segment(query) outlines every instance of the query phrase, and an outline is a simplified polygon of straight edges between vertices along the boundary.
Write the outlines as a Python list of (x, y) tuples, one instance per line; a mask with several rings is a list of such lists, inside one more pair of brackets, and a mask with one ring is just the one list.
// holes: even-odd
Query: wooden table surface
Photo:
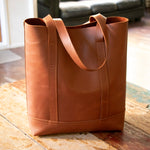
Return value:
[(29, 128), (28, 123), (26, 105), (25, 83), (24, 80), (21, 80), (16, 82), (2, 85), (0, 88), (0, 150), (43, 150), (41, 149), (48, 150), (117, 150), (115, 149), (124, 150), (150, 150), (150, 109), (146, 108), (146, 104), (137, 103), (136, 100), (129, 95), (127, 95), (126, 103), (126, 107), (125, 126), (123, 132), (93, 132), (91, 133), (87, 132), (83, 133), (65, 134), (54, 135), (44, 136), (32, 136)]

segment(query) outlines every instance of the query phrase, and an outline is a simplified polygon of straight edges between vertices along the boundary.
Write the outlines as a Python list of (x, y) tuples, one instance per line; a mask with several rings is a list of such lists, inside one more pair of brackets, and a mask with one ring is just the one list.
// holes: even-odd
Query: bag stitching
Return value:
[(43, 119), (36, 118), (30, 115), (28, 115), (28, 117), (33, 119), (34, 120), (38, 121), (42, 123), (42, 122), (47, 124), (51, 123), (52, 124), (64, 124), (62, 123), (68, 124), (72, 124), (86, 122), (99, 121), (103, 121), (108, 119), (115, 118), (115, 117), (125, 113), (125, 111), (123, 111), (114, 115), (112, 115), (106, 118), (101, 119), (87, 120), (73, 122), (71, 121), (69, 122), (65, 121), (67, 122), (61, 121), (54, 121)]

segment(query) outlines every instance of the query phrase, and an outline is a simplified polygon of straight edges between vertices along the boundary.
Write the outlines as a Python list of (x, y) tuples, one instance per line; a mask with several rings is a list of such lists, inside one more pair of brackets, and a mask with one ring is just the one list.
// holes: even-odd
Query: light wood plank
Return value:
[[(147, 133), (143, 132), (143, 131), (136, 128), (132, 125), (129, 125), (133, 123), (136, 127), (140, 128), (142, 123), (144, 122), (144, 120), (140, 121), (140, 118), (138, 123), (136, 123), (136, 119), (134, 119), (138, 116), (134, 115), (137, 111), (140, 112), (141, 110), (141, 106), (143, 107), (142, 112), (145, 106), (145, 105), (138, 106), (140, 105), (136, 104), (135, 103), (134, 105), (135, 101), (131, 99), (127, 99), (126, 106), (127, 110), (126, 115), (126, 119), (129, 123), (125, 123), (125, 128), (123, 133), (119, 132), (106, 132), (96, 133), (95, 135), (100, 138), (109, 143), (109, 144), (104, 146), (103, 141), (97, 138), (93, 137), (93, 135), (89, 133), (85, 134), (68, 134), (62, 135), (48, 136), (44, 136), (40, 138), (38, 137), (33, 137), (30, 132), (28, 125), (26, 107), (25, 83), (23, 79), (22, 81), (18, 81), (10, 84), (4, 85), (2, 88), (3, 93), (6, 92), (4, 95), (5, 95), (9, 94), (10, 98), (5, 99), (6, 103), (2, 103), (6, 106), (0, 107), (1, 111), (4, 107), (3, 113), (14, 123), (20, 128), (40, 143), (46, 148), (62, 149), (66, 149), (68, 147), (71, 149), (77, 148), (77, 144), (78, 145), (78, 149), (83, 148), (89, 149), (90, 145), (93, 148), (100, 148), (98, 145), (95, 147), (95, 141), (101, 145), (103, 145), (100, 149), (111, 149), (109, 148), (114, 149), (114, 147), (122, 149), (126, 148), (127, 149), (131, 149), (132, 146), (133, 148), (138, 150), (139, 146), (141, 149), (144, 148), (146, 149), (144, 150), (148, 150), (148, 147), (150, 147), (150, 143), (146, 142), (150, 140), (150, 137), (147, 131), (149, 131), (149, 127), (148, 125), (146, 126), (148, 130), (146, 130)], [(13, 100), (13, 104), (9, 105), (10, 106), (7, 110), (7, 104), (12, 102), (11, 101)], [(18, 111), (16, 108), (16, 110), (13, 108), (17, 106), (19, 106)], [(9, 111), (13, 112), (9, 117)], [(143, 126), (147, 125), (146, 124), (145, 122)], [(130, 115), (134, 117), (130, 118)], [(21, 123), (25, 123), (24, 125)], [(112, 137), (114, 138), (109, 138)], [(88, 145), (87, 143), (88, 140)]]
[(125, 120), (136, 127), (139, 128), (149, 134), (150, 134), (150, 109), (146, 108), (146, 105), (145, 104), (141, 104), (135, 101), (136, 100), (131, 100), (130, 98), (130, 101), (127, 97), (126, 106), (126, 111)]
[(95, 135), (106, 142), (110, 144), (114, 147), (120, 150), (150, 150), (150, 135), (144, 132), (137, 128), (136, 128), (132, 125), (126, 122), (125, 123), (125, 124), (123, 132), (100, 132), (92, 133)]
[(41, 150), (45, 149), (43, 148), (36, 143), (34, 142), (26, 136), (11, 124), (5, 119), (1, 116), (0, 117), (0, 150)]
[(20, 129), (26, 133), (28, 135), (33, 138), (44, 147), (47, 149), (62, 150), (77, 150), (75, 149), (81, 150), (85, 149), (86, 150), (98, 150), (96, 149), (103, 150), (114, 150), (116, 149), (109, 144), (98, 138), (92, 134), (90, 133), (84, 133), (80, 134), (78, 133), (72, 134), (68, 134), (54, 135), (38, 137), (39, 136), (32, 136), (28, 125), (27, 115), (26, 108), (26, 96), (23, 90), (23, 92), (18, 89), (23, 89), (22, 84), (24, 87), (24, 84), (17, 82), (18, 83), (8, 84), (4, 85), (0, 87), (0, 97), (0, 113), (1, 113)]

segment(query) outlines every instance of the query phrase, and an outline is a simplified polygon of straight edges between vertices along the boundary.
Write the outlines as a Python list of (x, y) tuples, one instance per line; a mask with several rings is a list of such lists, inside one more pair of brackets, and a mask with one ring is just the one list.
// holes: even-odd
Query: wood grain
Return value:
[(149, 134), (150, 134), (150, 109), (146, 108), (147, 107), (143, 104), (137, 103), (136, 101), (132, 100), (131, 100), (127, 98), (126, 103), (126, 111), (125, 120), (134, 126), (141, 129), (142, 130)]
[(28, 137), (24, 135), (21, 131), (13, 126), (10, 122), (5, 119), (0, 115), (0, 150), (9, 150), (7, 149), (12, 150), (41, 150), (45, 147), (40, 146), (40, 145), (33, 141)]
[(1, 101), (0, 106), (0, 112), (21, 130), (34, 139), (40, 144), (47, 149), (51, 148), (58, 149), (74, 149), (78, 148), (79, 150), (83, 148), (88, 150), (89, 149), (95, 149), (93, 150), (102, 149), (106, 149), (135, 150), (149, 150), (150, 146), (150, 139), (149, 128), (150, 130), (149, 121), (150, 115), (149, 110), (145, 108), (145, 105), (141, 105), (134, 100), (130, 99), (127, 99), (126, 104), (126, 117), (125, 127), (123, 132), (101, 132), (83, 133), (54, 135), (38, 137), (39, 136), (32, 136), (29, 129), (27, 117), (26, 106), (25, 81), (21, 80), (16, 82), (4, 85), (0, 89), (0, 96)]
[[(23, 81), (19, 81), (14, 83), (6, 84), (0, 87), (0, 113), (4, 116), (22, 132), (23, 132), (28, 136), (35, 140), (35, 141), (41, 145), (46, 149), (63, 150), (115, 150), (117, 149), (90, 133), (84, 133), (64, 134), (57, 135), (41, 136), (32, 136), (28, 125), (28, 121), (26, 107), (26, 95), (24, 92), (24, 88), (25, 84), (23, 84)], [(19, 90), (22, 89), (23, 91)]]
[(120, 150), (150, 150), (150, 135), (144, 132), (140, 129), (137, 128), (130, 124), (126, 122), (125, 123), (125, 124), (123, 132), (100, 132), (92, 133), (104, 141), (110, 144), (116, 148)]

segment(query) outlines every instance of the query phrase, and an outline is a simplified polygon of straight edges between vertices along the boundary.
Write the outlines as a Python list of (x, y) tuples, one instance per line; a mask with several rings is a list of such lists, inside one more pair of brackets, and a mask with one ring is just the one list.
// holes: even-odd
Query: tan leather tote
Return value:
[(25, 20), (25, 47), (27, 98), (27, 105), (29, 122), (33, 135), (41, 135), (61, 133), (67, 133), (87, 131), (114, 130), (122, 130), (124, 124), (125, 102), (126, 76), (126, 65), (127, 43), (127, 37), (128, 19), (121, 17), (110, 17), (106, 18), (100, 14), (90, 16), (89, 22), (78, 26), (66, 27), (61, 19), (52, 19), (50, 15), (47, 16), (43, 19), (37, 18), (33, 18)]

